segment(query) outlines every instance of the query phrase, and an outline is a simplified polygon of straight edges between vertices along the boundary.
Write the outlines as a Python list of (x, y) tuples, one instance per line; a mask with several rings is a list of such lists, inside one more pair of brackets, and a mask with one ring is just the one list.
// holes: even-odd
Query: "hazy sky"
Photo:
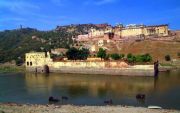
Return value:
[(117, 23), (130, 24), (145, 24), (149, 25), (154, 24), (169, 24), (171, 29), (180, 29), (180, 0), (0, 0), (0, 30), (9, 29), (13, 29), (18, 28), (20, 24), (26, 27), (31, 27), (36, 28), (42, 30), (47, 30), (54, 29), (58, 25), (76, 24), (91, 23), (108, 23), (114, 25)]

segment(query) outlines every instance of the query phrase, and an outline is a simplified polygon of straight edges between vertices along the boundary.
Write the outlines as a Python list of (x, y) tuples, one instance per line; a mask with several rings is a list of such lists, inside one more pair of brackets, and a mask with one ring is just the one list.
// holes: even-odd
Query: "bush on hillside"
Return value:
[(97, 57), (100, 57), (101, 59), (105, 59), (107, 54), (106, 55), (106, 50), (102, 49), (104, 48), (99, 48), (99, 50), (97, 54)]
[(151, 55), (147, 53), (148, 54), (138, 55), (135, 56), (130, 53), (127, 55), (127, 59), (129, 63), (136, 62), (151, 62), (152, 60), (152, 59)]
[(170, 61), (171, 59), (170, 55), (166, 55), (165, 58), (166, 61)]
[(88, 49), (83, 48), (81, 49), (77, 49), (73, 47), (74, 48), (70, 48), (66, 53), (66, 57), (67, 55), (68, 60), (86, 60), (89, 55), (89, 53), (90, 53)]
[(121, 56), (119, 54), (115, 53), (113, 54), (110, 55), (110, 56), (113, 60), (117, 60), (121, 59)]

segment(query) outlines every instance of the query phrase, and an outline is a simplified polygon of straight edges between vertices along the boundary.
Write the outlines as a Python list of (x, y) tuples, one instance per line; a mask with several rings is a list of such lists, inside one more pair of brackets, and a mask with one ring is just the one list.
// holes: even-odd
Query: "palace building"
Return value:
[(114, 37), (122, 39), (128, 37), (139, 37), (154, 36), (158, 37), (167, 36), (169, 35), (168, 28), (168, 24), (159, 25), (155, 25), (149, 26), (143, 25), (129, 24), (131, 25), (124, 26), (121, 24), (118, 25), (114, 27), (110, 26), (108, 26), (102, 27), (98, 29), (93, 28), (91, 29), (90, 30), (88, 34), (83, 35), (79, 35), (78, 38), (79, 41), (84, 40), (84, 41), (88, 40), (88, 38), (104, 37), (105, 35), (110, 33), (111, 34), (113, 35), (109, 38), (114, 38)]

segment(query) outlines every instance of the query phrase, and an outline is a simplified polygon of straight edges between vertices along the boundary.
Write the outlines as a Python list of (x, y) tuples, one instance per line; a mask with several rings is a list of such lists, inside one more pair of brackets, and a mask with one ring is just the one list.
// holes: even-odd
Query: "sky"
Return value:
[(143, 24), (148, 25), (165, 24), (169, 24), (170, 29), (176, 30), (180, 30), (180, 0), (0, 0), (0, 31), (5, 30), (15, 29), (20, 27), (21, 24), (24, 27), (28, 27), (35, 28), (41, 30), (50, 30), (55, 29), (57, 25), (81, 24), (92, 23), (97, 24), (104, 23), (108, 23), (112, 25), (116, 25), (117, 23), (121, 23), (126, 25), (129, 24)]

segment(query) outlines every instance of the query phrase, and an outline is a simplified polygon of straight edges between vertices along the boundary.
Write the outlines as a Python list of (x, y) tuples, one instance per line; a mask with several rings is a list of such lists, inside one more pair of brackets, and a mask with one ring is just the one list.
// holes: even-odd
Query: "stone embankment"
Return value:
[[(136, 76), (153, 76), (154, 74), (154, 66), (152, 65), (136, 65), (132, 66), (122, 61), (117, 62), (115, 61), (97, 61), (91, 62), (77, 61), (75, 62), (71, 61), (67, 61), (65, 62), (48, 62), (50, 63), (46, 64), (47, 66), (49, 71), (55, 73), (63, 73), (88, 74), (92, 74), (99, 75), (97, 74), (106, 75), (119, 75)], [(33, 72), (44, 72), (48, 69), (46, 68), (45, 70), (44, 66), (29, 66), (31, 67), (26, 67), (27, 70)]]
[(140, 107), (121, 106), (83, 106), (65, 105), (31, 105), (27, 105), (9, 104), (0, 104), (0, 113), (180, 113), (180, 111), (176, 110), (157, 109), (151, 109)]

